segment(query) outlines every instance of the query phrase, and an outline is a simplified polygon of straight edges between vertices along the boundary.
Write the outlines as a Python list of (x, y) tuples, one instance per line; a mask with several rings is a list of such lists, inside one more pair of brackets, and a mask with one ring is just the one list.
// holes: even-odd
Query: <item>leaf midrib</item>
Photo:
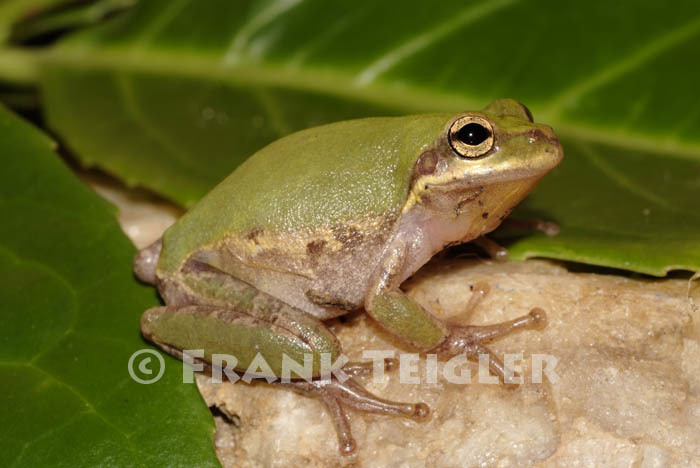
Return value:
[[(356, 78), (341, 73), (305, 66), (303, 70), (293, 67), (270, 64), (238, 63), (234, 66), (221, 64), (220, 57), (213, 54), (174, 53), (158, 49), (138, 50), (127, 48), (117, 48), (101, 49), (97, 55), (88, 49), (66, 46), (42, 53), (40, 67), (63, 66), (78, 69), (112, 69), (121, 73), (165, 74), (190, 77), (244, 87), (255, 86), (269, 86), (323, 94), (367, 102), (406, 112), (425, 112), (425, 109), (460, 110), (478, 108), (486, 104), (486, 100), (462, 94), (428, 91), (415, 86), (404, 85), (398, 86), (378, 80), (366, 85), (358, 85)], [(673, 156), (684, 159), (700, 160), (700, 145), (655, 137), (649, 135), (597, 127), (554, 117), (546, 121), (563, 137), (604, 144), (666, 156)], [(547, 107), (547, 103), (532, 106), (536, 114)]]

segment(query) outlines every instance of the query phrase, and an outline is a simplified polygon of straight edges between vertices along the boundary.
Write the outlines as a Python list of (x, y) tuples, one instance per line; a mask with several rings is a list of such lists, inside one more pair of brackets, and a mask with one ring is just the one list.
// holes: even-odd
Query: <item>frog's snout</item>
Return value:
[(542, 154), (546, 156), (543, 159), (549, 169), (557, 166), (563, 160), (563, 149), (558, 138), (551, 127), (544, 125), (539, 125), (536, 127), (529, 131), (528, 138), (531, 143), (539, 146), (542, 150)]

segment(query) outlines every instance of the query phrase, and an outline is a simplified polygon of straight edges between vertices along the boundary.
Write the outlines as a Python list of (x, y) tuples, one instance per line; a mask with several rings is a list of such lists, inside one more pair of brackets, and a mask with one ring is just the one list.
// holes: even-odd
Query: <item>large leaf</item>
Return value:
[[(51, 141), (0, 107), (0, 152), (3, 168), (0, 174), (0, 304), (0, 391), (4, 403), (0, 415), (0, 453), (4, 466), (22, 467), (33, 466), (93, 467), (98, 466), (218, 466), (213, 450), (211, 417), (194, 384), (182, 384), (182, 363), (166, 357), (166, 369), (160, 382), (142, 386), (131, 379), (126, 367), (132, 353), (147, 346), (139, 335), (139, 315), (144, 309), (159, 304), (152, 290), (136, 283), (129, 268), (134, 250), (117, 225), (113, 208), (79, 182), (51, 151)], [(150, 376), (136, 372), (142, 379)], [(150, 370), (157, 372), (154, 361)]]
[(514, 97), (529, 105), (538, 120), (551, 124), (562, 138), (566, 154), (564, 165), (526, 202), (521, 213), (535, 214), (560, 222), (563, 234), (555, 240), (526, 235), (511, 246), (514, 257), (541, 255), (636, 270), (660, 276), (672, 268), (700, 269), (700, 213), (696, 206), (700, 173), (700, 106), (697, 84), (700, 80), (700, 20), (696, 0), (680, 0), (669, 6), (655, 0), (628, 3), (591, 0), (585, 2), (492, 0), (427, 2), (402, 0), (335, 2), (323, 0), (230, 1), (148, 0), (108, 24), (65, 41), (49, 55), (40, 78), (49, 122), (85, 163), (105, 167), (131, 184), (145, 185), (185, 205), (190, 205), (252, 152), (273, 139), (294, 130), (324, 122), (362, 116), (479, 108), (496, 97)]
[[(54, 37), (76, 29), (99, 23), (105, 18), (131, 6), (137, 0), (52, 0), (56, 5), (47, 4), (50, 8), (35, 8), (26, 10), (31, 12), (18, 20), (9, 22), (11, 26), (10, 42), (16, 43), (21, 42), (38, 42), (50, 40)], [(35, 3), (40, 0), (31, 0)]]
[(8, 94), (2, 90), (2, 86), (10, 83), (15, 84), (30, 81), (35, 74), (33, 58), (19, 51), (4, 48), (11, 39), (13, 28), (16, 24), (41, 12), (72, 0), (0, 0), (0, 69), (2, 73), (0, 77), (0, 91), (4, 97)]
[(4, 43), (9, 39), (13, 24), (17, 21), (58, 4), (66, 2), (70, 0), (4, 0), (0, 2), (0, 44)]

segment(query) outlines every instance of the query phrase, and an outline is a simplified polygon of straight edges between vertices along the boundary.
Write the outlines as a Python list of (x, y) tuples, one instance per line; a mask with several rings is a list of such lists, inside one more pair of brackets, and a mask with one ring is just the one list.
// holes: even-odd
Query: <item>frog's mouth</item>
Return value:
[(461, 198), (459, 202), (455, 205), (455, 212), (458, 216), (464, 212), (466, 207), (472, 203), (478, 200), (479, 196), (483, 193), (485, 187), (481, 186), (465, 197)]
[(510, 213), (534, 188), (542, 177), (542, 174), (527, 178), (519, 178), (493, 183), (486, 186), (481, 186), (468, 193), (463, 192), (454, 198), (454, 221), (466, 229), (459, 237), (459, 243), (466, 242), (472, 239), (483, 235), (497, 228)]

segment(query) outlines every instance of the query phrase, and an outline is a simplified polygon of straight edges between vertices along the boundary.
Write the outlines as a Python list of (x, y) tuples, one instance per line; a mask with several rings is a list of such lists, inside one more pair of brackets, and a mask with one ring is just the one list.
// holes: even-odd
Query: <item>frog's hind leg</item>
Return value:
[[(331, 363), (336, 362), (343, 350), (334, 334), (318, 319), (236, 279), (211, 269), (197, 267), (175, 286), (161, 280), (161, 293), (171, 305), (149, 309), (142, 316), (141, 325), (144, 336), (175, 356), (182, 358), (184, 350), (204, 350), (204, 357), (193, 361), (203, 363), (211, 369), (217, 364), (216, 354), (227, 355), (225, 361), (229, 365), (228, 355), (236, 358), (235, 371), (239, 374), (248, 370), (259, 354), (268, 366), (268, 370), (256, 371), (256, 375), (274, 380), (287, 376), (292, 377), (291, 382), (280, 384), (320, 399), (324, 403), (333, 419), (343, 453), (349, 453), (356, 447), (351, 435), (345, 408), (352, 408), (358, 410), (421, 419), (430, 412), (424, 403), (402, 403), (385, 400), (371, 394), (352, 379), (342, 382), (333, 377), (327, 382), (321, 379), (323, 355), (327, 354)], [(306, 370), (307, 355), (311, 357), (310, 376), (294, 372), (284, 375), (285, 358), (290, 358), (298, 364), (304, 362)], [(351, 363), (342, 369), (350, 375), (368, 374), (372, 366), (368, 363)], [(208, 303), (195, 304), (188, 302), (195, 298)], [(385, 367), (393, 365), (395, 361), (387, 361)]]
[[(361, 411), (407, 417), (422, 421), (429, 413), (429, 407), (423, 403), (406, 403), (389, 401), (373, 395), (351, 378), (343, 382), (332, 376), (328, 381), (321, 379), (318, 373), (321, 353), (326, 352), (331, 355), (331, 361), (335, 361), (341, 351), (340, 346), (335, 337), (322, 323), (309, 316), (304, 317), (303, 323), (296, 323), (297, 331), (290, 332), (292, 318), (280, 315), (279, 307), (272, 321), (270, 316), (252, 316), (244, 312), (208, 305), (159, 306), (148, 310), (143, 314), (141, 323), (144, 336), (171, 354), (182, 359), (185, 350), (204, 350), (204, 358), (189, 358), (195, 362), (202, 363), (210, 371), (215, 366), (216, 354), (236, 357), (238, 364), (235, 371), (239, 374), (247, 370), (257, 351), (269, 366), (271, 374), (258, 374), (276, 380), (283, 374), (283, 353), (301, 363), (305, 354), (310, 353), (313, 357), (313, 375), (304, 380), (298, 379), (278, 384), (317, 398), (323, 402), (333, 420), (342, 454), (350, 454), (357, 445), (352, 436), (345, 407)], [(372, 367), (366, 363), (354, 363), (342, 369), (351, 375), (366, 374)], [(384, 368), (394, 365), (394, 361), (387, 361)], [(280, 303), (280, 308), (288, 307)], [(228, 375), (225, 370), (221, 375)]]

